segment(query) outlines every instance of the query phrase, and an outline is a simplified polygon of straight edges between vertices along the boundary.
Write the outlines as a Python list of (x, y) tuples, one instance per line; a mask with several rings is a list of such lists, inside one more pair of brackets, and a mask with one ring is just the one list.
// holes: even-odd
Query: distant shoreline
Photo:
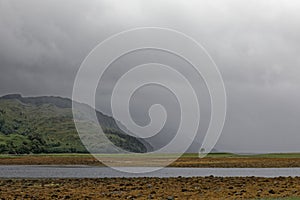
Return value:
[[(199, 159), (197, 154), (185, 154), (174, 162), (167, 166), (170, 167), (182, 167), (215, 168), (213, 167), (222, 168), (277, 168), (300, 167), (300, 153), (274, 154), (248, 155), (240, 155), (225, 153), (211, 153), (207, 157)], [(42, 154), (20, 155), (14, 155), (0, 154), (0, 165), (84, 165), (105, 166), (91, 155), (89, 154)], [(159, 166), (166, 160), (175, 156), (171, 154), (161, 154), (154, 157), (137, 156), (136, 160), (143, 164), (139, 166), (148, 166), (147, 163), (151, 163), (151, 167), (155, 166)], [(116, 166), (132, 166), (132, 163), (127, 161), (129, 158), (124, 155), (119, 155), (101, 154), (100, 156), (107, 160), (114, 160), (116, 156), (124, 162), (116, 163)]]

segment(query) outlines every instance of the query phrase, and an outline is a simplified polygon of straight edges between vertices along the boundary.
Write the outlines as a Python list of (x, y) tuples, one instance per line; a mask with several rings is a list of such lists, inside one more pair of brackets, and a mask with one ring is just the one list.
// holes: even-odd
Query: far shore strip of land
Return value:
[[(207, 168), (277, 168), (300, 167), (300, 153), (280, 154), (271, 154), (249, 155), (241, 155), (226, 153), (212, 153), (203, 158), (199, 158), (197, 154), (185, 154), (176, 160), (173, 158), (177, 155), (167, 154), (163, 154), (155, 156), (148, 156), (138, 155), (133, 158), (132, 156), (122, 155), (101, 154), (97, 155), (103, 160), (107, 162), (111, 162), (112, 165), (119, 166), (160, 166), (173, 160), (167, 167), (184, 167)], [(106, 166), (90, 154), (46, 154), (24, 155), (2, 155), (0, 157), (0, 165), (83, 165)]]

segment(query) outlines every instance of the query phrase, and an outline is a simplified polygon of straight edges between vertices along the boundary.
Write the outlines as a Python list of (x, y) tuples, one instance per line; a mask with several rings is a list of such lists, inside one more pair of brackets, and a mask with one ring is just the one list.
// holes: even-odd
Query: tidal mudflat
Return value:
[(182, 177), (172, 178), (110, 178), (88, 179), (0, 179), (0, 198), (5, 199), (256, 199), (273, 198), (300, 197), (300, 178), (286, 177), (270, 178), (248, 177), (194, 177), (186, 178)]

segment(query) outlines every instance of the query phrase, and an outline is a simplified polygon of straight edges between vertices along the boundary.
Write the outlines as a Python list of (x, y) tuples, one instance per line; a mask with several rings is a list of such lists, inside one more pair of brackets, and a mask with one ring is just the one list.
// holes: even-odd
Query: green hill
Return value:
[[(68, 153), (73, 152), (79, 153), (88, 152), (82, 144), (74, 125), (72, 111), (72, 102), (70, 99), (58, 97), (23, 97), (17, 94), (0, 97), (0, 153), (20, 154), (35, 153)], [(114, 119), (99, 112), (96, 113), (100, 124), (106, 135), (115, 145), (131, 152), (146, 152), (150, 146), (146, 142), (123, 133), (118, 127)], [(103, 143), (101, 152), (112, 152), (108, 144)], [(90, 109), (91, 109), (88, 105), (83, 105)]]

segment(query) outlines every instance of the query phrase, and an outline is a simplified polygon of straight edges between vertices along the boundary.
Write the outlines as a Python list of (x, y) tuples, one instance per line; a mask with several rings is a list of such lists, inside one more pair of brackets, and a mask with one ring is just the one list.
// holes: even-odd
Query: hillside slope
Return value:
[[(0, 97), (0, 153), (22, 154), (27, 153), (58, 153), (81, 152), (87, 152), (80, 139), (76, 131), (73, 120), (72, 109), (72, 102), (70, 99), (58, 97), (23, 97), (17, 94)], [(118, 127), (114, 119), (99, 112), (96, 113), (100, 124), (106, 135), (115, 145), (131, 152), (146, 152), (148, 148), (146, 142), (131, 136), (124, 134)], [(108, 153), (112, 151), (109, 144), (103, 143), (102, 148), (99, 152)]]

